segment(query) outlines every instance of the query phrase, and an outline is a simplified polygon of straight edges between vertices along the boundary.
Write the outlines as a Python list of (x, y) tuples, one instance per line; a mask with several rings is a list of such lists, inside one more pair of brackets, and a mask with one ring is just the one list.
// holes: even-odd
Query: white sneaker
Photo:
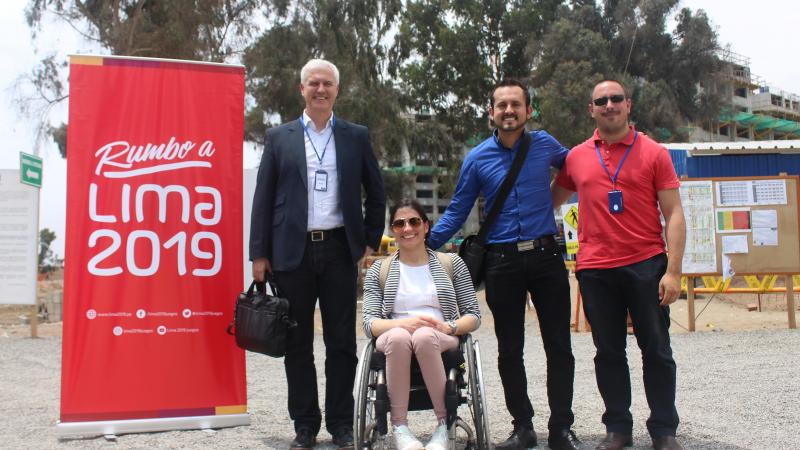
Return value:
[(426, 446), (425, 445), (425, 450), (447, 450), (448, 446), (448, 432), (447, 428), (445, 424), (439, 424), (432, 435), (430, 440)]
[(402, 425), (398, 426), (393, 426), (392, 430), (394, 437), (397, 450), (419, 450), (423, 449), (422, 443), (417, 439), (406, 425)]

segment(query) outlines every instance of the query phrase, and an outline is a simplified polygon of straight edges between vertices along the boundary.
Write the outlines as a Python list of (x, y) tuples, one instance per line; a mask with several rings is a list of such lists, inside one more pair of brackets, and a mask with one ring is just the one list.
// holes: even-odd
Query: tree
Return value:
[(59, 259), (50, 248), (52, 243), (56, 238), (55, 232), (47, 228), (40, 229), (39, 240), (38, 269), (38, 273), (46, 274), (52, 272), (63, 265), (63, 260)]
[[(392, 77), (393, 69), (390, 57), (393, 28), (404, 5), (398, 0), (372, 0), (352, 1), (330, 0), (309, 0), (294, 3), (284, 9), (276, 9), (266, 30), (244, 53), (244, 63), (247, 69), (248, 91), (253, 97), (255, 105), (247, 112), (246, 132), (249, 139), (260, 142), (266, 128), (301, 116), (304, 105), (299, 92), (300, 68), (310, 58), (324, 58), (336, 64), (340, 72), (340, 89), (335, 108), (335, 114), (369, 127), (374, 148), (385, 161), (400, 161), (405, 149), (412, 157), (425, 156), (450, 162), (459, 158), (452, 157), (459, 148), (450, 137), (447, 129), (436, 123), (416, 122), (409, 99)], [(390, 197), (403, 195), (414, 182), (410, 174), (390, 174), (385, 179)]]
[[(81, 34), (87, 41), (96, 43), (116, 55), (202, 60), (220, 62), (239, 54), (256, 28), (255, 12), (263, 2), (256, 0), (174, 0), (168, 1), (146, 0), (31, 0), (26, 9), (26, 18), (35, 39), (47, 15), (51, 14)], [(45, 115), (51, 105), (66, 98), (62, 72), (67, 63), (51, 55), (44, 58), (27, 78), (34, 87), (40, 101), (45, 103), (41, 110)], [(53, 137), (59, 146), (62, 156), (66, 156), (65, 125), (49, 126), (46, 116), (41, 118), (40, 131)]]
[(392, 70), (398, 72), (408, 105), (418, 111), (429, 111), (438, 122), (447, 126), (455, 141), (463, 143), (476, 134), (487, 134), (489, 95), (492, 86), (502, 78), (512, 76), (528, 81), (534, 56), (526, 51), (531, 40), (541, 36), (550, 20), (554, 17), (560, 1), (538, 1), (522, 0), (503, 2), (480, 0), (445, 2), (423, 0), (407, 2), (392, 55)]
[(340, 90), (335, 109), (336, 114), (370, 127), (373, 144), (378, 148), (395, 149), (405, 130), (398, 125), (402, 111), (397, 92), (386, 72), (387, 35), (402, 5), (400, 0), (345, 1), (339, 0), (307, 0), (297, 2), (283, 8), (276, 8), (263, 34), (245, 50), (243, 61), (247, 69), (248, 91), (253, 97), (255, 104), (248, 114), (247, 133), (249, 138), (261, 142), (265, 128), (300, 117), (304, 106), (299, 91), (300, 78), (299, 71), (305, 62), (313, 58), (323, 58), (335, 63), (340, 72)]
[(720, 114), (713, 89), (702, 90), (697, 87), (715, 78), (719, 71), (716, 37), (703, 11), (696, 14), (685, 8), (677, 15), (677, 26), (673, 32), (666, 31), (666, 21), (678, 4), (678, 0), (606, 0), (601, 9), (595, 1), (573, 2), (573, 7), (559, 9), (559, 20), (547, 31), (538, 50), (539, 59), (534, 72), (535, 84), (545, 88), (537, 90), (542, 108), (542, 123), (565, 144), (574, 145), (582, 140), (576, 130), (583, 130), (584, 140), (593, 126), (586, 111), (592, 85), (601, 78), (619, 79), (626, 84), (634, 104), (631, 118), (638, 129), (662, 141), (683, 140), (687, 138), (686, 124), (698, 120), (708, 121)]

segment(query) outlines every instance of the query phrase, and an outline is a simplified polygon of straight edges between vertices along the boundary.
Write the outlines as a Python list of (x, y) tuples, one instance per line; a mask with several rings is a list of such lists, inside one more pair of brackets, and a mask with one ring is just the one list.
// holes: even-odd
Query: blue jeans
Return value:
[(527, 251), (519, 252), (514, 244), (497, 244), (489, 247), (486, 262), (486, 293), (487, 303), (493, 315), (498, 346), (498, 368), (504, 391), (506, 405), (515, 426), (531, 426), (534, 411), (527, 393), (528, 384), (523, 359), (525, 339), (525, 313), (527, 292), (530, 292), (537, 314), (547, 362), (547, 394), (551, 414), (548, 424), (549, 431), (556, 432), (570, 428), (574, 421), (572, 409), (574, 370), (574, 359), (571, 348), (570, 323), (570, 300), (568, 274), (560, 252), (556, 246), (535, 248)]
[(627, 312), (631, 315), (636, 339), (642, 353), (643, 363), (643, 378), (646, 396), (651, 413), (647, 421), (647, 429), (652, 437), (675, 436), (679, 421), (675, 404), (676, 382), (676, 365), (672, 356), (669, 333), (669, 306), (659, 306), (658, 287), (667, 265), (667, 255), (661, 254), (627, 266), (608, 269), (584, 269), (577, 273), (587, 318), (592, 328), (593, 340), (596, 348), (595, 367), (597, 384), (606, 408), (602, 418), (608, 432), (632, 434), (631, 391), (630, 373), (626, 353), (627, 329)]

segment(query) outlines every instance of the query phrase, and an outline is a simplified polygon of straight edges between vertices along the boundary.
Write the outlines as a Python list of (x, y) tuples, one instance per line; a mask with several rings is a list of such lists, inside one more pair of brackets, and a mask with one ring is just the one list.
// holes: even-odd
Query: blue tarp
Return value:
[(733, 155), (729, 154), (687, 157), (687, 152), (683, 150), (670, 150), (669, 151), (674, 167), (679, 177), (684, 176), (691, 178), (766, 176), (772, 176), (784, 173), (791, 175), (800, 175), (800, 154), (755, 154)]
[(687, 158), (687, 154), (686, 150), (676, 150), (668, 149), (669, 152), (678, 177), (688, 175), (687, 170), (686, 164)]
[(694, 156), (686, 159), (687, 175), (691, 178), (755, 176), (772, 176), (784, 173), (791, 175), (800, 175), (800, 154), (763, 154), (751, 155), (726, 155)]

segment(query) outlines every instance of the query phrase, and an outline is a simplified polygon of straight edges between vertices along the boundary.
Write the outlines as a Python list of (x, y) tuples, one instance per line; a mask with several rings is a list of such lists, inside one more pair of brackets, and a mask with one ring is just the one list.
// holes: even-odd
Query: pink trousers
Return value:
[(430, 327), (419, 328), (413, 334), (397, 326), (378, 336), (375, 347), (386, 355), (386, 373), (388, 393), (390, 398), (391, 423), (396, 426), (407, 425), (407, 417), (410, 387), (410, 366), (412, 354), (416, 355), (426, 387), (431, 399), (436, 417), (439, 423), (446, 418), (446, 409), (444, 399), (446, 376), (441, 356), (442, 352), (457, 347), (460, 341), (457, 337), (445, 334)]

